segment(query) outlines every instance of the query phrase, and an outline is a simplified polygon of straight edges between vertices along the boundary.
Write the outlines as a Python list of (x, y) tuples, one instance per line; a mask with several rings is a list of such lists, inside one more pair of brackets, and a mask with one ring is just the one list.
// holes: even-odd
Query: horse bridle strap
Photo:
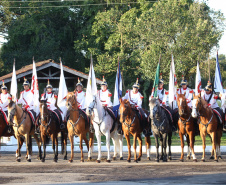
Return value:
[(191, 116), (191, 114), (187, 120), (182, 120), (180, 116), (179, 118), (180, 120), (186, 127), (186, 123), (190, 121)]
[(129, 124), (127, 124), (125, 120), (123, 123), (123, 124), (127, 125), (129, 129), (131, 127), (132, 127), (133, 122), (134, 123), (136, 117), (135, 115), (131, 123)]
[(25, 116), (21, 122), (17, 125), (14, 123), (14, 127), (18, 127), (19, 128), (23, 123), (26, 119), (28, 113), (25, 111), (23, 111), (23, 113), (20, 119), (23, 117), (24, 113), (25, 112), (26, 112)]
[(200, 124), (204, 125), (206, 128), (206, 130), (208, 126), (211, 122), (213, 118), (214, 113), (212, 113), (212, 115), (208, 123), (206, 124), (202, 123), (200, 119)]

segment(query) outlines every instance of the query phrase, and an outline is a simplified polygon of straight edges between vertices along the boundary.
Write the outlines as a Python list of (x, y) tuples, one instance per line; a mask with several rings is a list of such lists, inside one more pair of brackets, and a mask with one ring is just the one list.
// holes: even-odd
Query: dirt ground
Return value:
[[(54, 163), (52, 159), (53, 157), (52, 153), (48, 153), (46, 159), (45, 164), (36, 159), (37, 153), (33, 153), (32, 158), (32, 162), (27, 162), (25, 159), (25, 153), (22, 153), (22, 162), (16, 162), (15, 153), (9, 152), (0, 152), (0, 184), (59, 184), (72, 184), (87, 183), (114, 184), (134, 184), (193, 184), (226, 184), (226, 153), (222, 154), (223, 159), (219, 159), (219, 163), (209, 159), (211, 153), (207, 153), (206, 158), (206, 162), (201, 162), (201, 153), (196, 153), (198, 161), (194, 163), (192, 159), (179, 162), (180, 154), (172, 154), (173, 160), (166, 162), (161, 162), (157, 163), (154, 159), (155, 155), (151, 154), (151, 161), (146, 160), (146, 155), (143, 155), (142, 160), (137, 163), (133, 161), (130, 163), (126, 162), (127, 154), (124, 152), (124, 160), (120, 161), (119, 159), (110, 163), (107, 163), (104, 158), (107, 153), (103, 153), (103, 159), (100, 164), (96, 163), (97, 153), (93, 153), (93, 160), (82, 163), (80, 161), (80, 153), (75, 153), (74, 163), (68, 163), (68, 161), (63, 160), (63, 156), (59, 154), (59, 159), (57, 163)], [(85, 154), (85, 159), (87, 159), (87, 154)], [(69, 159), (70, 154), (68, 154)]]

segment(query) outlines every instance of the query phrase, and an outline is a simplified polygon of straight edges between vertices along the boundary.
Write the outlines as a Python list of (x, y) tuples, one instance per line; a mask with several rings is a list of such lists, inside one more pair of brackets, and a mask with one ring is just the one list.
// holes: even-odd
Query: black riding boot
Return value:
[(122, 126), (123, 125), (119, 122), (118, 121), (118, 126), (117, 131), (118, 135), (123, 135)]

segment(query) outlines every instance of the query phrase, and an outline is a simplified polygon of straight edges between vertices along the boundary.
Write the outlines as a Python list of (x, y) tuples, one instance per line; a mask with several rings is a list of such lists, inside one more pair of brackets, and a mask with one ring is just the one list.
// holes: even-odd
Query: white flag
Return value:
[(169, 106), (173, 109), (177, 108), (176, 107), (175, 102), (175, 92), (176, 94), (175, 89), (175, 83), (176, 81), (175, 72), (174, 59), (172, 54), (172, 57), (170, 69), (169, 84), (169, 99), (168, 97), (169, 102)]
[(15, 62), (14, 60), (13, 69), (12, 78), (11, 82), (10, 93), (14, 98), (13, 101), (16, 101), (17, 97), (17, 82), (16, 75), (15, 66)]
[(38, 115), (40, 111), (39, 110), (39, 94), (38, 81), (36, 69), (35, 62), (33, 59), (33, 70), (32, 79), (31, 90), (34, 94), (34, 110), (36, 113), (36, 115)]
[(214, 83), (214, 87), (217, 91), (218, 92), (222, 93), (224, 92), (223, 87), (222, 80), (221, 76), (219, 63), (218, 58), (218, 51), (217, 54), (216, 63), (215, 78)]
[(118, 66), (116, 76), (115, 84), (114, 99), (113, 106), (118, 106), (117, 109), (119, 106), (120, 103), (119, 100), (122, 96), (122, 81), (120, 69), (120, 63), (118, 60)]
[(199, 63), (197, 62), (196, 76), (195, 89), (195, 95), (198, 95), (201, 91), (201, 77), (199, 67)]

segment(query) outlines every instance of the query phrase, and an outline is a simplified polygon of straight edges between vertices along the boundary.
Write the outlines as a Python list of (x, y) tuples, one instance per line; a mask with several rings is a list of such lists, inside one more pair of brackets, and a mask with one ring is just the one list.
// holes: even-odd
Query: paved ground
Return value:
[[(80, 162), (80, 153), (76, 153), (74, 162), (70, 164), (66, 161), (64, 161), (62, 155), (59, 155), (59, 161), (56, 163), (53, 162), (51, 153), (48, 153), (45, 164), (36, 159), (37, 152), (33, 154), (31, 163), (26, 162), (24, 152), (22, 155), (22, 159), (21, 163), (15, 162), (15, 154), (11, 152), (0, 152), (0, 184), (81, 184), (86, 184), (86, 183), (102, 185), (107, 184), (140, 184), (144, 185), (149, 184), (156, 184), (160, 185), (171, 184), (226, 184), (226, 154), (222, 155), (223, 159), (218, 162), (214, 162), (208, 159), (211, 154), (207, 153), (206, 162), (201, 162), (201, 153), (197, 153), (198, 162), (194, 162), (191, 160), (185, 160), (185, 162), (179, 162), (180, 154), (173, 154), (173, 160), (168, 162), (160, 162), (158, 163), (154, 161), (154, 154), (151, 155), (152, 158), (150, 162), (146, 159), (146, 155), (142, 156), (142, 160), (138, 163), (133, 162), (129, 163), (126, 160), (126, 152), (123, 161), (117, 160), (110, 163), (106, 163), (104, 157), (100, 164), (97, 164), (94, 159), (90, 162), (86, 161), (83, 163)], [(96, 159), (98, 153), (94, 153), (92, 158)], [(103, 152), (103, 156), (107, 155)]]

